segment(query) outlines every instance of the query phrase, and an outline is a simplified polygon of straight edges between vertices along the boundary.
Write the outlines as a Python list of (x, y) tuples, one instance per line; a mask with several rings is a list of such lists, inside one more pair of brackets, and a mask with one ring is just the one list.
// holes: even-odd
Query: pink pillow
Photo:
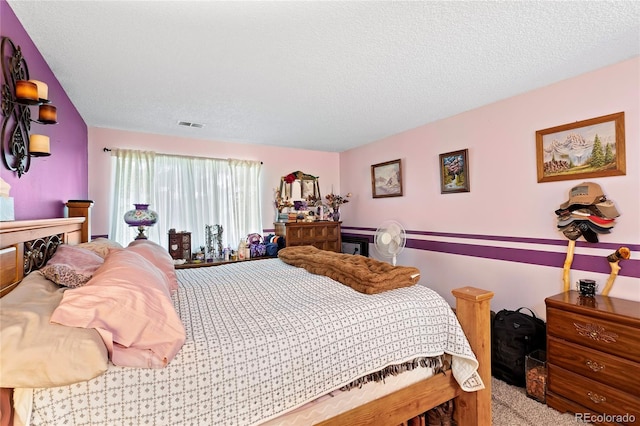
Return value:
[(53, 256), (41, 270), (42, 274), (48, 279), (57, 284), (72, 288), (78, 287), (84, 285), (91, 278), (94, 273), (103, 263), (103, 259), (92, 251), (74, 246), (63, 244), (58, 246)]
[(52, 322), (74, 327), (95, 328), (105, 343), (112, 361), (115, 365), (146, 368), (160, 368), (166, 366), (181, 348), (185, 340), (185, 331), (171, 300), (166, 277), (153, 265), (140, 255), (132, 251), (120, 249), (112, 249), (107, 256), (102, 267), (98, 269), (91, 280), (83, 287), (67, 290), (51, 318)]
[(126, 250), (135, 252), (141, 255), (159, 269), (167, 278), (169, 282), (169, 288), (171, 292), (177, 291), (178, 287), (177, 276), (175, 270), (174, 263), (172, 258), (166, 249), (154, 242), (147, 240), (134, 240), (127, 246)]

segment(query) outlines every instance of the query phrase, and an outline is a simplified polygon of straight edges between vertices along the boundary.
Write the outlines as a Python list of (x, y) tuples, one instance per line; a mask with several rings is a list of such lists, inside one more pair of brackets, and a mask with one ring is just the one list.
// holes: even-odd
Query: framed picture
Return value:
[(402, 196), (403, 194), (402, 181), (402, 174), (401, 159), (376, 164), (371, 166), (371, 176), (372, 192), (373, 198), (378, 198)]
[(566, 180), (622, 175), (626, 174), (624, 111), (617, 113), (536, 131), (537, 176), (539, 183)]
[(469, 168), (468, 157), (468, 148), (439, 155), (439, 163), (441, 186), (441, 194), (464, 192), (470, 192), (470, 186)]
[(367, 237), (357, 236), (351, 236), (341, 235), (341, 245), (342, 253), (357, 255), (361, 255), (367, 257), (369, 256), (369, 240)]

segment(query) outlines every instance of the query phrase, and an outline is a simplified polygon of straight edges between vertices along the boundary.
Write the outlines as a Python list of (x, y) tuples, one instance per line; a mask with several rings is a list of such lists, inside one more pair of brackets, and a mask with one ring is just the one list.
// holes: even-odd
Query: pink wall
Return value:
[[(601, 286), (606, 280), (609, 267), (605, 258), (616, 246), (625, 245), (640, 249), (640, 96), (640, 58), (636, 58), (423, 126), (340, 154), (341, 183), (343, 188), (355, 194), (349, 215), (345, 216), (345, 227), (374, 228), (385, 219), (396, 219), (416, 235), (410, 235), (423, 250), (405, 250), (398, 262), (420, 266), (424, 273), (422, 283), (440, 288), (442, 294), (464, 283), (498, 290), (497, 303), (530, 305), (528, 298), (533, 298), (542, 312), (544, 295), (560, 291), (561, 271), (568, 241), (557, 229), (554, 210), (567, 199), (569, 189), (580, 181), (537, 183), (535, 134), (537, 130), (623, 111), (625, 115), (627, 175), (592, 179), (601, 185), (606, 195), (615, 201), (621, 214), (612, 233), (600, 236), (600, 244), (578, 243), (576, 265), (595, 262), (572, 272), (572, 282), (579, 278), (598, 278)], [(469, 150), (471, 192), (441, 195), (438, 167), (439, 154), (466, 148)], [(376, 199), (371, 197), (370, 165), (398, 158), (402, 158), (404, 197)], [(627, 276), (619, 277), (611, 294), (640, 300), (639, 270), (640, 256), (635, 252), (630, 262), (621, 265)], [(492, 252), (508, 247), (508, 256), (515, 256), (516, 249), (523, 249), (523, 259), (518, 263), (500, 261), (500, 254), (491, 259)], [(472, 253), (476, 257), (486, 256), (486, 260), (443, 254), (446, 250)], [(452, 232), (453, 236), (425, 235)], [(471, 235), (488, 237), (474, 240)], [(533, 267), (536, 262), (546, 266)]]
[[(399, 256), (398, 263), (418, 266), (422, 272), (421, 284), (432, 287), (452, 301), (450, 289), (464, 285), (473, 285), (495, 291), (494, 308), (529, 306), (544, 318), (544, 298), (562, 290), (562, 268), (568, 242), (556, 228), (554, 209), (566, 200), (569, 188), (580, 181), (537, 183), (535, 159), (535, 130), (621, 111), (625, 112), (627, 171), (625, 176), (594, 179), (615, 202), (622, 214), (611, 235), (600, 235), (600, 244), (578, 242), (571, 277), (572, 283), (581, 278), (595, 279), (602, 287), (608, 276), (606, 256), (621, 245), (632, 247), (632, 258), (624, 263), (611, 295), (640, 301), (639, 271), (640, 259), (640, 215), (639, 126), (640, 58), (635, 58), (615, 65), (430, 124), (339, 154), (161, 136), (97, 128), (89, 128), (90, 197), (97, 202), (93, 212), (93, 234), (108, 233), (108, 211), (100, 207), (108, 204), (108, 181), (110, 156), (102, 151), (103, 147), (152, 149), (158, 152), (260, 160), (264, 162), (263, 171), (264, 229), (272, 228), (272, 190), (283, 174), (297, 169), (320, 176), (323, 195), (333, 187), (336, 192), (354, 194), (350, 203), (342, 207), (343, 229), (348, 233), (371, 236), (377, 225), (386, 219), (398, 219), (409, 231), (409, 247)], [(469, 148), (471, 192), (441, 195), (437, 165), (439, 153)], [(403, 160), (404, 197), (373, 199), (371, 195), (370, 165), (398, 158)]]
[(262, 174), (263, 226), (264, 230), (273, 229), (275, 211), (272, 205), (273, 191), (278, 185), (282, 176), (297, 170), (319, 177), (321, 195), (328, 194), (333, 186), (335, 191), (340, 191), (339, 155), (335, 153), (274, 147), (261, 145), (233, 143), (148, 134), (101, 128), (89, 128), (89, 197), (96, 202), (92, 214), (92, 234), (97, 235), (107, 235), (109, 230), (109, 180), (111, 164), (111, 156), (107, 153), (103, 152), (103, 148), (113, 148), (149, 150), (159, 153), (263, 161)]
[[(86, 199), (88, 193), (87, 162), (87, 126), (42, 56), (5, 0), (0, 0), (0, 35), (9, 37), (15, 45), (20, 47), (27, 62), (30, 78), (43, 81), (48, 84), (50, 101), (57, 107), (58, 125), (42, 125), (34, 123), (31, 127), (31, 132), (44, 134), (50, 137), (51, 157), (32, 158), (30, 170), (20, 178), (0, 164), (0, 177), (11, 185), (11, 195), (14, 199), (15, 211), (15, 220), (62, 217), (64, 210), (64, 202), (70, 199)], [(33, 114), (37, 114), (35, 107)]]
[[(486, 233), (512, 236), (557, 238), (558, 234), (552, 223), (557, 206), (566, 200), (569, 188), (580, 181), (537, 183), (535, 131), (542, 129), (617, 112), (625, 111), (626, 124), (627, 175), (594, 179), (617, 204), (623, 214), (615, 232), (602, 239), (608, 241), (630, 240), (639, 243), (640, 217), (639, 197), (640, 191), (639, 102), (640, 59), (636, 58), (616, 65), (414, 129), (340, 154), (342, 187), (356, 193), (354, 214), (350, 215), (347, 224), (373, 226), (387, 218), (400, 217), (409, 229)], [(441, 195), (438, 168), (439, 154), (465, 148), (469, 149), (471, 192)], [(370, 164), (402, 158), (404, 175), (404, 197), (372, 199), (369, 172)]]

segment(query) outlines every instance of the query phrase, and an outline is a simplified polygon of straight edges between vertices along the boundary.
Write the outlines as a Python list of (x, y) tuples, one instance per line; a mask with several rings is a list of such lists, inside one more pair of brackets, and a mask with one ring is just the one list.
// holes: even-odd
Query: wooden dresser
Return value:
[(593, 297), (581, 297), (577, 291), (569, 291), (546, 299), (547, 327), (547, 355), (548, 377), (547, 404), (561, 412), (590, 413), (591, 422), (598, 424), (640, 424), (640, 303), (627, 300), (597, 295)]
[(318, 221), (314, 222), (278, 222), (274, 223), (276, 235), (285, 237), (286, 246), (312, 245), (320, 249), (337, 252), (341, 252), (341, 222), (329, 221)]

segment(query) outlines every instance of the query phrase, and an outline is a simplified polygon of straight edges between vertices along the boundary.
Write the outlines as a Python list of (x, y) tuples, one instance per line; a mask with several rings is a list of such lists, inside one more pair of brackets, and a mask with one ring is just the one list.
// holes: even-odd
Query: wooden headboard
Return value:
[(78, 244), (87, 240), (86, 233), (82, 229), (88, 217), (71, 217), (69, 218), (33, 220), (23, 221), (0, 222), (0, 297), (8, 293), (30, 272), (43, 266), (53, 254), (59, 244)]

